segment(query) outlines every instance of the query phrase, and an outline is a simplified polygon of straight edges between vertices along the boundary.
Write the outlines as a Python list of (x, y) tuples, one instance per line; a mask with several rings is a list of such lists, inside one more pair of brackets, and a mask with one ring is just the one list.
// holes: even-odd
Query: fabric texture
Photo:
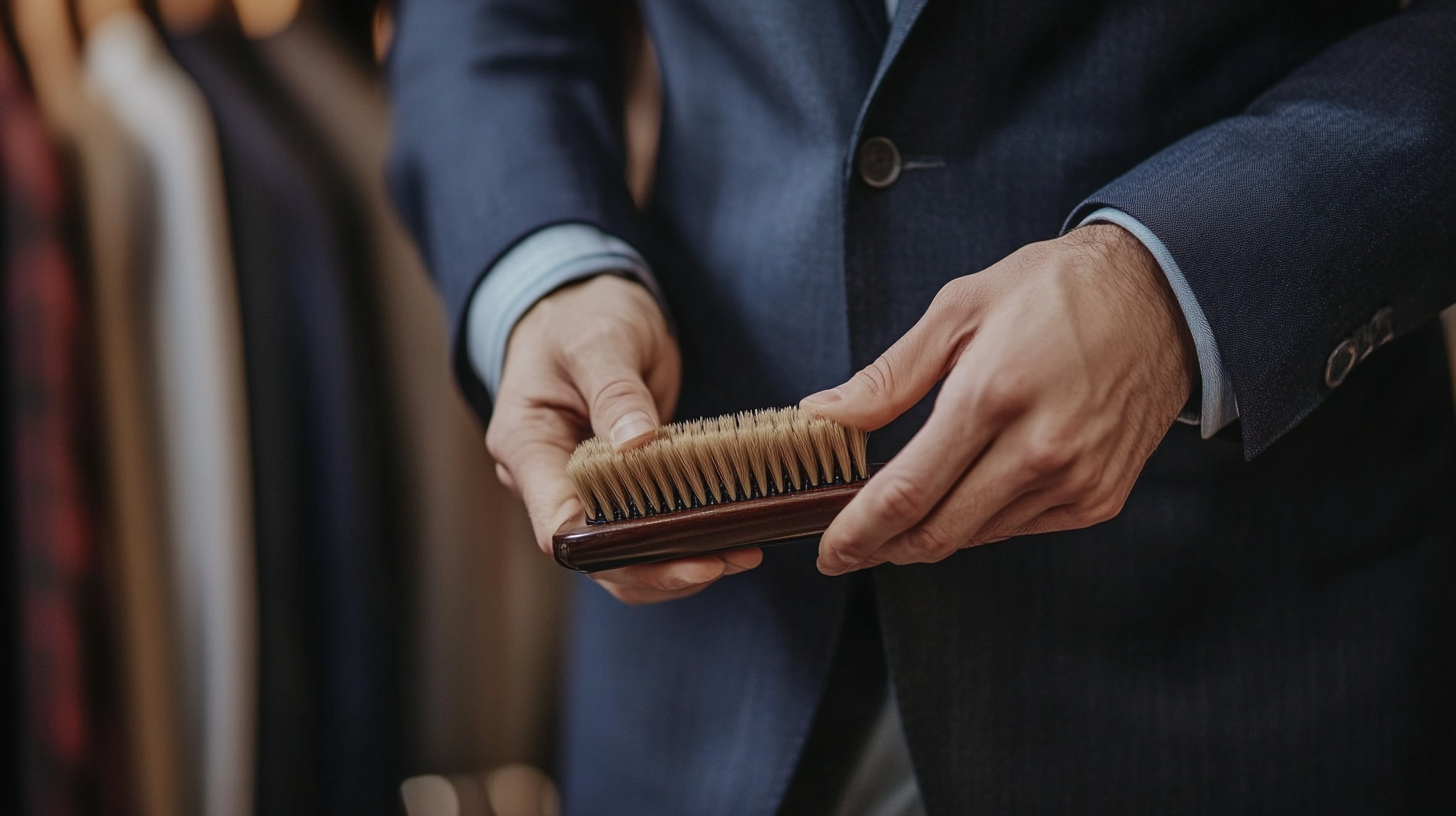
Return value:
[[(450, 312), (457, 374), (482, 417), (491, 403), (465, 352), (463, 320), (480, 277), (516, 244), (551, 224), (583, 223), (628, 242), (651, 264), (678, 327), (683, 361), (682, 417), (786, 404), (843, 381), (905, 333), (941, 287), (1108, 205), (1134, 216), (1165, 244), (1197, 296), (1239, 397), (1240, 419), (1205, 441), (1183, 424), (1169, 430), (1116, 519), (1088, 530), (1016, 539), (961, 552), (937, 564), (874, 570), (881, 625), (895, 695), (927, 813), (1438, 811), (1453, 806), (1456, 657), (1445, 645), (1456, 601), (1444, 588), (1456, 575), (1456, 442), (1443, 349), (1430, 318), (1456, 298), (1456, 282), (1440, 265), (1451, 256), (1453, 67), (1451, 4), (1313, 3), (961, 3), (902, 0), (887, 30), (881, 3), (642, 2), (663, 73), (663, 135), (650, 207), (639, 215), (622, 180), (613, 30), (595, 6), (563, 0), (415, 0), (402, 6), (390, 72), (397, 102), (392, 177), (396, 201), (422, 248)], [(767, 550), (763, 566), (669, 605), (626, 608), (586, 581), (578, 581), (561, 738), (562, 792), (568, 813), (773, 813), (784, 796), (823, 692), (845, 607), (846, 582), (818, 575), (810, 545)], [(1396, 334), (1333, 390), (1323, 383), (1330, 352), (1389, 304)], [(893, 140), (904, 162), (897, 182), (877, 190), (858, 178), (855, 147), (875, 135)], [(891, 457), (925, 420), (929, 399), (870, 438), (872, 458)]]
[(253, 811), (257, 685), (257, 594), (244, 367), (234, 268), (216, 135), (203, 97), (189, 78), (180, 71), (141, 12), (117, 12), (96, 27), (88, 38), (87, 58), (99, 88), (146, 155), (157, 202), (155, 264), (146, 277), (145, 308), (150, 316), (148, 347), (157, 375), (157, 414), (165, 430), (162, 449), (172, 604), (168, 615), (177, 637), (182, 771), (186, 788), (184, 811), (209, 816), (243, 816)]

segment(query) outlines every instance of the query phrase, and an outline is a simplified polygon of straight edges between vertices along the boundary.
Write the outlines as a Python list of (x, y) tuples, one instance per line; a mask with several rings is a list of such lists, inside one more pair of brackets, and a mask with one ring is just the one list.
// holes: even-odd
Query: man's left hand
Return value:
[(1137, 239), (1118, 226), (1100, 224), (1080, 228), (1059, 239), (1027, 246), (986, 270), (948, 282), (916, 325), (874, 363), (837, 388), (804, 398), (803, 409), (869, 431), (883, 426), (922, 399), (938, 381), (945, 380), (928, 421), (899, 454), (868, 482), (822, 536), (817, 566), (831, 576), (886, 563), (936, 562), (963, 548), (1020, 535), (1086, 527), (1117, 515), (1144, 465), (1184, 405), (1197, 378), (1196, 349), (1175, 296), (1153, 257)]

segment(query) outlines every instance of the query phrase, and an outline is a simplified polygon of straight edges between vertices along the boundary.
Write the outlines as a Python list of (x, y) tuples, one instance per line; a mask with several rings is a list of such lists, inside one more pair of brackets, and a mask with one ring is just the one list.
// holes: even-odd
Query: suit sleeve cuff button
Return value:
[(1353, 339), (1346, 339), (1337, 346), (1328, 358), (1325, 373), (1325, 384), (1332, 389), (1337, 387), (1343, 382), (1360, 358), (1361, 349)]

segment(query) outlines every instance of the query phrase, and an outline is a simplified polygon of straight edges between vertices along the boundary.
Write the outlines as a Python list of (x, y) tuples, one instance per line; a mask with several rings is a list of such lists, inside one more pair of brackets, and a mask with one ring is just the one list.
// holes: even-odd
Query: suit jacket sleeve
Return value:
[(395, 104), (390, 183), (398, 209), (420, 248), (445, 302), (453, 340), (455, 373), (467, 397), (482, 417), (488, 416), (490, 400), (464, 349), (463, 323), (471, 295), (487, 270), (515, 244), (543, 227), (564, 223), (586, 223), (639, 247), (637, 214), (623, 177), (625, 159), (620, 123), (623, 61), (619, 52), (622, 27), (616, 4), (597, 0), (405, 0), (400, 6), (388, 73)]
[(1238, 115), (1189, 135), (1096, 192), (1071, 215), (1070, 226), (1104, 205), (1120, 209), (1146, 225), (1169, 249), (1203, 307), (1237, 394), (1245, 455), (1257, 455), (1313, 411), (1342, 379), (1331, 355), (1350, 339), (1361, 357), (1389, 337), (1419, 327), (1456, 299), (1456, 4), (1432, 2), (1417, 6), (1346, 39), (1283, 79)]

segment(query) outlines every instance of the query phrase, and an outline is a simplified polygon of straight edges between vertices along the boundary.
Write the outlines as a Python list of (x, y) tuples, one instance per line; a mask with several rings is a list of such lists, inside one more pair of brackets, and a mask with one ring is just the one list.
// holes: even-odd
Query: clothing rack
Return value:
[(0, 50), (0, 180), (3, 184), (3, 423), (6, 601), (16, 613), (6, 639), (12, 782), (0, 811), (22, 814), (107, 813), (226, 816), (285, 813), (391, 814), (401, 812), (400, 782), (419, 771), (474, 772), (510, 761), (545, 764), (564, 578), (536, 550), (525, 515), (497, 481), (478, 426), (452, 384), (444, 320), (422, 265), (388, 203), (384, 183), (388, 107), (359, 22), (367, 4), (286, 0), (166, 0), (152, 17), (131, 0), (15, 0), (10, 28), (15, 46)]

